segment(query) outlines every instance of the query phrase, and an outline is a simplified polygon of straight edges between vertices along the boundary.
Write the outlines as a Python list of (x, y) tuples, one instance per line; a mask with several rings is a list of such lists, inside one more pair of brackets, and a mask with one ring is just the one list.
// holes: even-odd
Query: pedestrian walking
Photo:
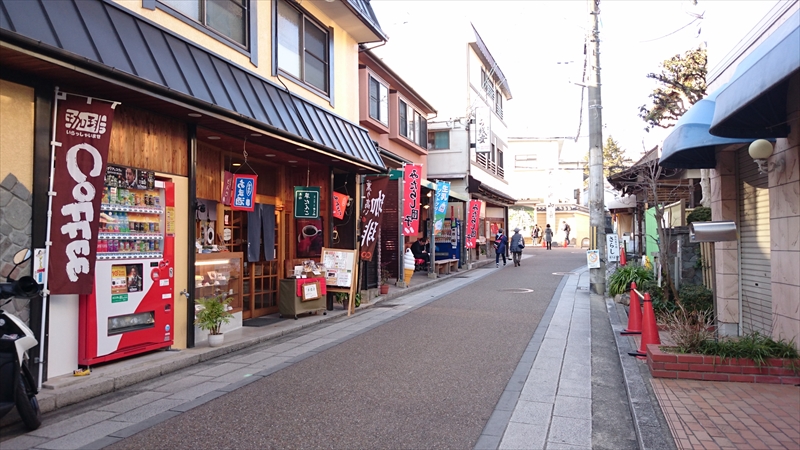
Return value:
[(550, 226), (550, 224), (547, 224), (545, 229), (544, 232), (544, 237), (546, 242), (546, 246), (547, 250), (551, 250), (552, 249), (552, 245), (553, 231)]
[(537, 225), (539, 224), (535, 224), (532, 233), (532, 244), (536, 246), (540, 244), (541, 228)]
[(569, 246), (571, 227), (565, 222), (567, 221), (562, 221), (563, 225), (563, 230), (565, 233), (565, 247)]
[(506, 257), (507, 237), (503, 234), (503, 230), (501, 227), (496, 234), (494, 243), (496, 252), (496, 267), (499, 267), (499, 262), (501, 255), (502, 257), (504, 267), (507, 261)]
[(520, 228), (515, 228), (514, 231), (515, 234), (511, 236), (510, 243), (510, 247), (512, 254), (514, 265), (516, 267), (521, 265), (521, 259), (522, 251), (525, 246), (524, 239), (520, 232)]
[(407, 288), (409, 285), (415, 269), (415, 257), (411, 248), (411, 244), (406, 244), (406, 249), (404, 255), (403, 261), (404, 275), (404, 281)]

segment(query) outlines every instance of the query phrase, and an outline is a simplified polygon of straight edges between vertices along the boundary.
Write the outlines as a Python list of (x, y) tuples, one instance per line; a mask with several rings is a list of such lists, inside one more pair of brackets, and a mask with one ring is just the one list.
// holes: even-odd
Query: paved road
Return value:
[[(564, 252), (527, 259), (522, 267), (490, 268), (491, 274), (472, 282), (465, 278), (459, 289), (381, 325), (237, 390), (111, 446), (115, 449), (175, 448), (470, 448), (475, 444), (563, 276), (552, 273), (567, 271), (580, 264), (581, 257)], [(533, 290), (524, 293), (520, 288)]]

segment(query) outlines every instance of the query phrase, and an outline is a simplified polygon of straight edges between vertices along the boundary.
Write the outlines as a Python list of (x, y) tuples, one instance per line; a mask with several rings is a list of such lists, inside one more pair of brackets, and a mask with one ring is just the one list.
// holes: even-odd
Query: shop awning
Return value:
[(787, 95), (791, 78), (800, 72), (800, 11), (796, 11), (755, 49), (739, 63), (731, 81), (720, 92), (717, 98), (715, 111), (710, 127), (710, 132), (717, 136), (743, 138), (779, 138), (788, 136), (789, 128), (787, 124)]
[(498, 204), (509, 206), (516, 203), (516, 199), (513, 198), (502, 192), (484, 184), (470, 175), (468, 179), (468, 189), (469, 193), (479, 196), (488, 201), (491, 201)]
[(112, 2), (72, 0), (44, 0), (36, 2), (0, 0), (0, 39), (69, 62), (79, 69), (92, 71), (101, 70), (106, 77), (145, 86), (159, 95), (227, 116), (342, 159), (355, 161), (378, 172), (385, 170), (385, 166), (367, 130), (331, 112), (297, 96), (261, 77)]
[(739, 139), (714, 136), (709, 133), (709, 127), (713, 117), (715, 108), (715, 99), (724, 87), (719, 89), (696, 103), (680, 117), (673, 131), (664, 139), (659, 165), (666, 168), (716, 168), (715, 147), (721, 145), (750, 142), (751, 139)]

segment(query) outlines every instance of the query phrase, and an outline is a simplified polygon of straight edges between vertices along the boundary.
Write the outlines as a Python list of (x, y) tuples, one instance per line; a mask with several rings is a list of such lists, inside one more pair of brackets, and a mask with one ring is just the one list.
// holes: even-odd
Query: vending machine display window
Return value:
[(155, 326), (155, 314), (154, 310), (149, 312), (146, 312), (113, 317), (108, 318), (108, 334), (109, 336), (142, 329), (151, 328)]

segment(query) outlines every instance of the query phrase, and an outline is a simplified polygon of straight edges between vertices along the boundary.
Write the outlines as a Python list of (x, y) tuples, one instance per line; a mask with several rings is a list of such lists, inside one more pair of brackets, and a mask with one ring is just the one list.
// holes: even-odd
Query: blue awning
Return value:
[(755, 49), (739, 63), (731, 81), (719, 93), (713, 118), (709, 132), (717, 136), (747, 138), (779, 138), (788, 136), (789, 128), (787, 124), (787, 97), (790, 81), (800, 70), (800, 11), (796, 11)]
[(709, 127), (715, 111), (715, 102), (718, 95), (727, 86), (723, 86), (695, 104), (683, 114), (676, 124), (674, 130), (664, 139), (659, 165), (666, 168), (682, 168), (689, 169), (712, 168), (716, 167), (715, 146), (749, 142), (753, 139), (715, 137), (709, 133)]

